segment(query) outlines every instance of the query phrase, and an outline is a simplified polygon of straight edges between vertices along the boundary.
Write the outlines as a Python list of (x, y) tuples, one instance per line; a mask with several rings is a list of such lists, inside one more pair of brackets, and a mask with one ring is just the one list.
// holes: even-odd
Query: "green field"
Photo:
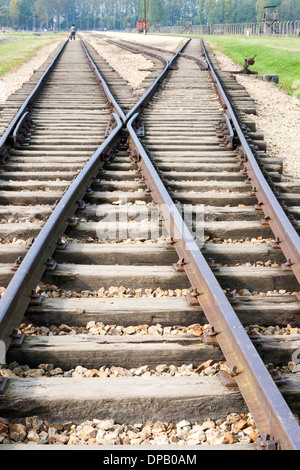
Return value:
[(255, 71), (261, 74), (272, 74), (279, 75), (280, 82), (277, 86), (286, 92), (291, 95), (300, 88), (300, 38), (276, 37), (236, 36), (186, 34), (168, 34), (166, 33), (162, 35), (167, 35), (187, 37), (200, 37), (209, 42), (212, 49), (222, 52), (232, 59), (235, 63), (244, 66), (244, 58), (249, 58), (258, 55), (255, 59), (255, 65), (249, 69)]
[[(4, 44), (0, 42), (0, 76), (2, 76), (8, 72), (13, 70), (18, 67), (23, 63), (36, 54), (39, 49), (49, 44), (60, 37), (62, 35), (57, 35), (49, 37), (45, 36), (35, 36), (32, 34), (28, 35), (26, 34), (16, 41), (12, 41)], [(17, 34), (7, 34), (7, 37), (12, 36), (17, 36)]]
[(249, 58), (257, 55), (254, 66), (250, 68), (261, 74), (274, 74), (279, 75), (280, 82), (278, 86), (289, 94), (293, 94), (300, 85), (300, 39), (296, 38), (258, 37), (234, 36), (215, 36), (204, 36), (203, 39), (207, 40), (213, 49), (218, 50), (224, 53), (236, 63), (242, 66), (245, 58)]

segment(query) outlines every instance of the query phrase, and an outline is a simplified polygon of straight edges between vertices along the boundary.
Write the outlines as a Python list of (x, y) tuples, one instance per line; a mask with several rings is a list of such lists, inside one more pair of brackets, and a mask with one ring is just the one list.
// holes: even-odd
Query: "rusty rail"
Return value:
[[(7, 349), (11, 343), (13, 330), (17, 328), (32, 298), (34, 291), (44, 272), (52, 263), (51, 258), (57, 246), (58, 239), (65, 231), (86, 192), (87, 188), (91, 185), (99, 170), (107, 162), (109, 150), (113, 146), (123, 126), (125, 116), (109, 89), (90, 56), (82, 40), (81, 44), (87, 55), (90, 64), (103, 90), (110, 108), (114, 112), (113, 116), (116, 126), (84, 167), (58, 203), (24, 258), (8, 286), (0, 301), (0, 339), (5, 342)], [(66, 40), (61, 48), (34, 89), (27, 98), (0, 141), (0, 149), (7, 151), (7, 141), (22, 122), (25, 111), (32, 105), (52, 69), (69, 40)]]
[[(154, 82), (149, 88), (146, 92), (136, 104), (127, 114), (124, 121), (125, 125), (136, 112), (140, 112), (141, 108), (147, 104), (147, 103), (153, 96), (159, 87), (161, 83), (166, 77), (169, 71), (173, 66), (175, 62), (181, 53), (190, 41), (192, 39), (188, 39), (176, 53), (174, 52), (173, 58), (169, 61), (164, 57), (154, 53), (147, 51), (143, 51), (142, 53), (150, 56), (155, 57), (162, 61), (165, 65), (164, 69)], [(133, 44), (131, 44), (127, 41), (122, 41), (123, 43), (127, 43), (126, 45), (110, 39), (107, 39), (107, 41), (120, 47), (131, 50), (141, 53), (141, 50)], [(153, 46), (151, 49), (155, 49)]]
[[(178, 256), (194, 290), (196, 297), (211, 325), (214, 329), (214, 333), (232, 371), (232, 376), (236, 382), (254, 418), (261, 433), (269, 435), (271, 440), (266, 438), (262, 446), (293, 450), (300, 450), (300, 439), (299, 426), (262, 361), (210, 268), (159, 177), (136, 134), (133, 125), (140, 114), (131, 112), (126, 118), (132, 154), (147, 183), (149, 189), (173, 240)], [(27, 254), (2, 298), (0, 315), (1, 337), (9, 344), (11, 331), (21, 319), (30, 301), (31, 289), (35, 282), (38, 282), (46, 267), (47, 259), (55, 249), (57, 239), (64, 231), (92, 179), (102, 166), (105, 150), (113, 144), (122, 127), (122, 120), (115, 115), (117, 126), (77, 177), (55, 209)], [(41, 260), (40, 252), (45, 254)], [(245, 139), (241, 135), (241, 143)], [(77, 194), (73, 191), (76, 186)]]
[[(57, 246), (57, 241), (65, 231), (72, 217), (79, 206), (88, 188), (100, 169), (107, 160), (108, 150), (113, 146), (128, 118), (117, 103), (109, 88), (92, 59), (84, 43), (80, 37), (82, 46), (86, 53), (90, 64), (103, 90), (110, 108), (114, 112), (113, 117), (117, 125), (98, 149), (91, 157), (55, 208), (18, 268), (0, 301), (0, 339), (5, 342), (7, 349), (10, 345), (12, 332), (19, 324), (32, 298), (32, 294), (44, 272), (51, 264), (51, 258)], [(23, 118), (24, 112), (27, 108), (29, 100), (33, 101), (43, 84), (49, 73), (68, 41), (67, 40), (31, 94), (25, 101), (10, 127), (10, 132), (5, 133), (6, 141)], [(166, 60), (166, 67), (155, 83), (155, 90), (158, 86), (160, 78), (165, 76), (170, 65)], [(153, 91), (151, 86), (144, 96), (148, 101)], [(107, 124), (111, 127), (111, 123)]]
[(125, 121), (125, 115), (123, 111), (119, 105), (116, 101), (110, 90), (108, 86), (97, 67), (93, 61), (83, 41), (80, 36), (79, 36), (82, 46), (84, 49), (89, 61), (89, 63), (94, 73), (102, 88), (105, 95), (111, 111), (113, 111), (120, 117), (123, 122)]
[[(137, 112), (130, 120), (127, 126), (130, 136), (130, 144), (132, 155), (148, 185), (148, 189), (157, 205), (165, 225), (173, 242), (180, 261), (189, 279), (197, 299), (203, 310), (211, 326), (218, 343), (231, 369), (231, 378), (236, 382), (261, 433), (265, 437), (260, 440), (261, 448), (300, 450), (300, 435), (299, 426), (263, 362), (245, 331), (234, 310), (182, 219), (177, 209), (159, 177), (133, 128), (133, 123), (139, 116)], [(232, 120), (235, 127), (239, 127), (236, 117), (232, 115)], [(223, 91), (217, 79), (216, 84), (222, 96)], [(247, 142), (241, 131), (241, 142)], [(212, 66), (207, 62), (213, 75)], [(227, 110), (231, 111), (228, 103)]]
[(120, 118), (114, 114), (117, 126), (92, 156), (67, 190), (55, 208), (36, 238), (13, 277), (1, 299), (0, 303), (1, 307), (0, 312), (0, 339), (5, 342), (8, 348), (11, 341), (11, 335), (14, 328), (18, 327), (27, 308), (31, 300), (32, 293), (42, 276), (48, 265), (51, 265), (51, 258), (54, 252), (58, 247), (57, 243), (69, 224), (75, 212), (79, 207), (88, 187), (92, 184), (100, 169), (107, 161), (107, 151), (112, 148), (122, 128), (123, 124)]
[[(185, 54), (181, 52), (182, 48), (177, 52), (176, 51), (172, 51), (162, 48), (154, 46), (144, 45), (140, 43), (134, 43), (134, 44), (141, 47), (145, 47), (152, 50), (159, 51), (165, 53), (173, 54), (175, 56), (179, 51), (180, 56), (192, 59), (199, 63), (204, 69), (208, 69), (208, 67), (207, 63), (203, 60), (197, 57)], [(128, 41), (122, 39), (119, 41), (121, 41), (128, 44), (133, 44)], [(187, 45), (190, 40), (186, 42), (183, 47)]]
[(14, 131), (23, 118), (24, 115), (32, 105), (43, 86), (44, 82), (49, 75), (69, 40), (66, 40), (63, 44), (46, 70), (43, 74), (34, 88), (25, 100), (23, 104), (18, 111), (10, 123), (0, 140), (0, 156), (5, 159), (8, 154), (9, 148), (9, 141)]

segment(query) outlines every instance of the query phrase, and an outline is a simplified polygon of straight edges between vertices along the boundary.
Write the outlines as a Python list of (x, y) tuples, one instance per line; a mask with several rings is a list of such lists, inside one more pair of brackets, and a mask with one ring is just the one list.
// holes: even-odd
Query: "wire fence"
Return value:
[[(176, 26), (162, 26), (158, 24), (150, 27), (149, 32), (156, 32), (178, 34), (189, 34), (212, 35), (235, 35), (258, 36), (262, 35), (267, 36), (273, 36), (300, 37), (300, 20), (295, 21), (280, 21), (272, 23), (259, 22), (228, 24), (218, 24), (198, 25), (184, 24)], [(136, 32), (136, 28), (132, 28), (130, 32)]]

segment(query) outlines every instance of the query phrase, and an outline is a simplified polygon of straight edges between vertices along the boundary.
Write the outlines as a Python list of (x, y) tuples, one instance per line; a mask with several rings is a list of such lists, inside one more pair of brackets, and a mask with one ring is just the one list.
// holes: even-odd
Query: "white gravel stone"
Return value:
[[(221, 420), (214, 421), (207, 419), (206, 424), (192, 423), (186, 420), (174, 424), (160, 421), (132, 424), (116, 424), (113, 419), (101, 420), (97, 419), (87, 420), (77, 425), (67, 422), (60, 425), (50, 425), (47, 421), (43, 422), (43, 430), (26, 429), (22, 423), (9, 424), (0, 436), (0, 444), (23, 442), (30, 444), (81, 445), (159, 445), (198, 445), (225, 444), (235, 442), (255, 442), (258, 436), (258, 432), (256, 428), (251, 415), (245, 415), (231, 414), (225, 421)], [(231, 422), (242, 423), (243, 429), (239, 426), (226, 434), (227, 429), (223, 424)], [(2, 418), (0, 423), (5, 425), (6, 420)], [(25, 417), (27, 423), (31, 423), (30, 418)], [(40, 419), (36, 416), (34, 422)]]
[[(133, 33), (111, 32), (107, 31), (103, 36), (108, 36), (114, 39), (121, 39), (135, 43), (138, 43), (151, 46), (158, 47), (172, 51), (174, 51), (181, 43), (185, 42), (189, 38), (183, 37), (170, 36), (150, 35), (142, 35), (138, 33)], [(103, 33), (99, 32), (99, 36), (103, 35)]]
[(43, 64), (48, 58), (50, 54), (54, 51), (58, 44), (60, 40), (55, 39), (52, 43), (41, 48), (35, 55), (13, 71), (6, 74), (0, 79), (0, 102), (7, 100), (9, 96), (17, 90), (22, 87), (22, 85), (30, 79), (34, 72), (36, 70), (43, 65)]
[[(112, 67), (118, 72), (120, 76), (126, 80), (133, 89), (137, 89), (142, 82), (151, 72), (150, 70), (153, 66), (153, 62), (140, 54), (134, 54), (128, 51), (121, 49), (117, 46), (106, 42), (101, 38), (95, 40), (87, 34), (81, 33), (83, 39), (87, 39), (88, 41), (94, 48), (108, 63)], [(149, 69), (148, 71), (141, 69)]]
[[(300, 181), (300, 101), (297, 97), (297, 89), (295, 89), (295, 96), (291, 96), (278, 88), (272, 83), (262, 81), (250, 75), (237, 75), (237, 81), (244, 86), (256, 103), (257, 111), (257, 115), (248, 115), (257, 123), (257, 131), (262, 132), (268, 145), (267, 152), (270, 156), (283, 158), (284, 163), (284, 176)], [(231, 59), (221, 52), (213, 51), (222, 70), (231, 71), (241, 70), (241, 67), (234, 63)]]

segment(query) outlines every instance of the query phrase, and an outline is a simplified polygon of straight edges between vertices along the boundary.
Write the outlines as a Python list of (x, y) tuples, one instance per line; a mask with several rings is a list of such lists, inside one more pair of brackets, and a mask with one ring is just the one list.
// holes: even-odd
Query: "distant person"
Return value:
[(76, 37), (75, 39), (76, 30), (74, 25), (72, 25), (70, 30), (71, 30), (70, 40), (74, 39), (75, 41)]
[(4, 34), (5, 32), (5, 28), (3, 26), (2, 31)]

